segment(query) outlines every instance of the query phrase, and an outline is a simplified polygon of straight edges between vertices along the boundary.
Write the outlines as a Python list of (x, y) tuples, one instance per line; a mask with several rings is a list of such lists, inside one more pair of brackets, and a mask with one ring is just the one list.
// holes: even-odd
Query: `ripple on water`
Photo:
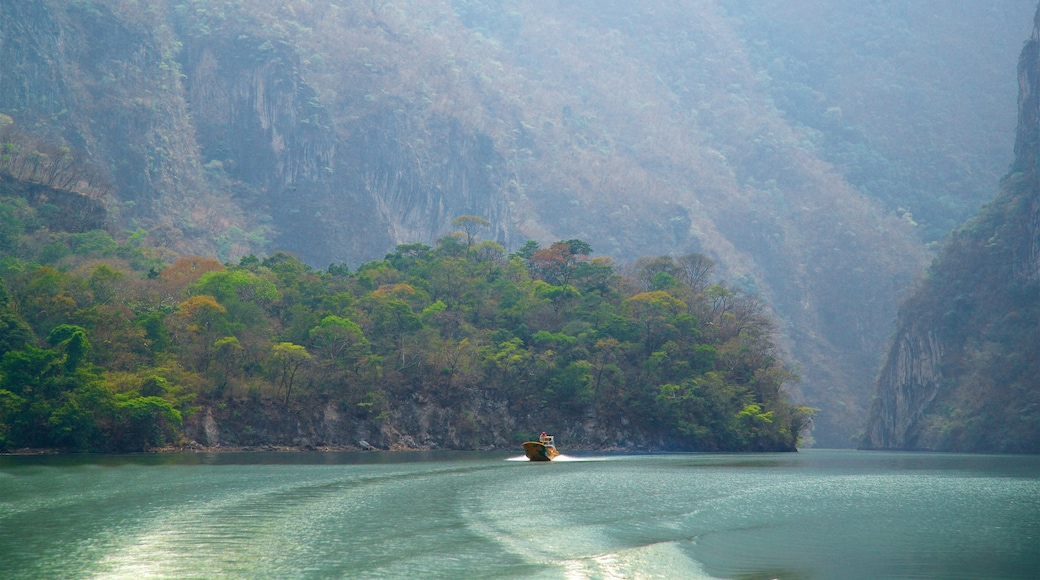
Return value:
[(976, 577), (1035, 578), (1040, 557), (1040, 474), (1031, 458), (967, 458), (818, 452), (784, 456), (706, 455), (580, 457), (540, 464), (515, 462), (499, 454), (456, 456), (437, 461), (318, 464), (307, 462), (95, 466), (71, 465), (20, 470), (0, 467), (0, 577), (213, 578), (384, 577), (662, 578), (757, 577)]

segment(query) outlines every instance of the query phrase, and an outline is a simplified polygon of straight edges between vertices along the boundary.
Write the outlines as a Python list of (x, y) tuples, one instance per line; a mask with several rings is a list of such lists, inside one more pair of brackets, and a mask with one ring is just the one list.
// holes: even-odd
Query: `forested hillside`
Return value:
[(812, 411), (790, 406), (782, 388), (793, 376), (776, 353), (772, 323), (759, 300), (713, 280), (713, 262), (699, 254), (638, 260), (625, 277), (581, 240), (565, 240), (542, 249), (533, 241), (512, 255), (477, 234), (491, 224), (473, 215), (454, 220), (459, 230), (431, 245), (403, 244), (383, 260), (364, 263), (353, 273), (343, 264), (317, 272), (284, 252), (225, 265), (211, 258), (182, 257), (167, 266), (139, 233), (118, 242), (100, 230), (74, 234), (50, 228), (43, 214), (51, 209), (0, 197), (0, 217), (4, 226), (0, 263), (0, 451), (26, 447), (102, 451), (147, 449), (184, 443), (186, 433), (209, 445), (357, 446), (361, 440), (386, 448), (470, 448), (517, 445), (542, 429), (552, 429), (572, 446), (681, 450), (792, 450)]
[(288, 251), (313, 268), (343, 263), (355, 268), (409, 242), (435, 246), (458, 215), (480, 216), (491, 224), (485, 235), (513, 253), (531, 238), (547, 247), (557, 240), (579, 239), (623, 264), (643, 256), (704, 254), (733, 289), (760, 298), (778, 322), (780, 347), (797, 363), (803, 380), (791, 391), (798, 401), (819, 409), (814, 437), (824, 445), (850, 445), (867, 412), (872, 384), (899, 300), (916, 277), (932, 243), (981, 206), (1011, 159), (1015, 58), (1036, 3), (1031, 0), (890, 2), (685, 0), (678, 2), (443, 0), (233, 0), (0, 0), (0, 111), (33, 146), (18, 168), (74, 157), (84, 169), (67, 185), (105, 201), (111, 232), (134, 231), (168, 263), (180, 255), (203, 255), (234, 264), (244, 256)]
[(885, 449), (930, 449), (971, 452), (1040, 453), (1040, 11), (1038, 7), (1033, 34), (1022, 50), (1019, 66), (1019, 123), (1015, 148), (1016, 158), (995, 199), (949, 237), (920, 288), (901, 307), (898, 330), (880, 379), (863, 447)]

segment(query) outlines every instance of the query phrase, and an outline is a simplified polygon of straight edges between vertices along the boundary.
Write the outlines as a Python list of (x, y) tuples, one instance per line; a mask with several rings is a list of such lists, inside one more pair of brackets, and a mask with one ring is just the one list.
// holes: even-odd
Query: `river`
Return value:
[(409, 453), (246, 453), (101, 456), (0, 456), (0, 578), (538, 578), (557, 579), (670, 578), (1040, 578), (1040, 457), (809, 450), (790, 454), (569, 455), (551, 463), (531, 463), (503, 453), (453, 452)]

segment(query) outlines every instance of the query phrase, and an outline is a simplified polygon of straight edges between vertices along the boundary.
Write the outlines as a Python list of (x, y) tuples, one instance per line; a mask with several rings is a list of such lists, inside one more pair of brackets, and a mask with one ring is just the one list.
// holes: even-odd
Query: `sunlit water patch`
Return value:
[(553, 578), (576, 579), (655, 578), (1040, 578), (1040, 458), (810, 451), (778, 455), (642, 455), (562, 456), (545, 463), (497, 453), (372, 454), (306, 454), (44, 458), (0, 458), (0, 578)]

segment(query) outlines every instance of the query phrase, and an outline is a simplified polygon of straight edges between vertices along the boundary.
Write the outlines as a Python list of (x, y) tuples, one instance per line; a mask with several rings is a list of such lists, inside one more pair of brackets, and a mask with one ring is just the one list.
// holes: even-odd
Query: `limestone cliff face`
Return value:
[(186, 95), (196, 132), (202, 165), (210, 179), (234, 191), (235, 202), (270, 226), (268, 241), (272, 246), (310, 257), (306, 243), (323, 248), (322, 238), (312, 235), (293, 243), (284, 243), (300, 237), (298, 232), (319, 232), (320, 211), (311, 208), (313, 201), (330, 195), (337, 138), (329, 114), (319, 102), (313, 88), (300, 76), (298, 58), (291, 49), (246, 34), (225, 36), (192, 36), (191, 31), (182, 30), (180, 36), (186, 40), (181, 57), (185, 77)]
[(905, 332), (901, 333), (893, 346), (878, 382), (887, 387), (884, 395), (876, 398), (866, 438), (869, 448), (902, 449), (914, 441), (920, 417), (936, 398), (941, 387), (943, 346), (936, 331), (911, 325)]
[[(349, 136), (337, 164), (337, 181), (340, 190), (354, 193), (339, 198), (356, 199), (370, 206), (395, 243), (411, 240), (429, 243), (453, 230), (450, 222), (460, 214), (480, 215), (492, 222), (494, 229), (483, 236), (508, 246), (518, 245), (521, 235), (514, 227), (509, 213), (503, 168), (506, 164), (492, 140), (485, 134), (469, 131), (456, 120), (436, 117), (427, 121), (421, 132), (428, 135), (429, 143), (415, 143), (419, 130), (414, 119), (403, 118), (399, 113), (386, 114), (381, 112), (355, 120), (343, 129)], [(375, 249), (358, 247), (358, 251)]]
[[(1034, 21), (1033, 35), (1024, 48), (1019, 66), (1019, 126), (1015, 146), (1016, 160), (1013, 171), (1033, 177), (1033, 186), (1037, 183), (1040, 172), (1040, 7)], [(1029, 243), (1024, 245), (1015, 262), (1015, 271), (1018, 276), (1035, 280), (1040, 278), (1040, 195), (1033, 195), (1028, 211), (1027, 230), (1031, 239)]]
[[(858, 180), (877, 184), (881, 191), (908, 189), (892, 177), (918, 168), (957, 165), (935, 193), (974, 208), (977, 186), (958, 186), (981, 173), (973, 159), (990, 158), (976, 142), (1001, 142), (993, 128), (1000, 105), (984, 115), (971, 98), (929, 113), (885, 108), (892, 95), (860, 90), (871, 83), (888, 93), (931, 70), (946, 94), (945, 69), (906, 62), (932, 62), (934, 53), (906, 61), (899, 49), (864, 68), (831, 70), (832, 81), (809, 87), (798, 71), (815, 60), (788, 51), (727, 13), (741, 3), (710, 1), (626, 3), (622, 2), (509, 3), (424, 0), (408, 11), (384, 2), (220, 2), (205, 0), (0, 0), (0, 110), (28, 132), (85, 150), (107, 172), (117, 197), (109, 215), (116, 228), (145, 228), (155, 243), (224, 260), (287, 249), (315, 267), (380, 259), (398, 243), (435, 243), (461, 214), (481, 216), (493, 225), (480, 236), (514, 250), (526, 240), (586, 239), (598, 253), (624, 261), (647, 255), (706, 253), (719, 263), (719, 274), (764, 299), (782, 322), (783, 345), (804, 377), (793, 398), (821, 410), (816, 419), (816, 441), (823, 446), (847, 446), (866, 414), (876, 366), (898, 298), (919, 270), (924, 253), (908, 211), (854, 187)], [(844, 53), (843, 2), (813, 0), (837, 31), (830, 46), (809, 47), (795, 37), (797, 48)], [(932, 137), (955, 145), (927, 159), (893, 163)], [(939, 120), (963, 105), (978, 122), (947, 133)], [(1001, 102), (990, 81), (963, 77), (965, 88)], [(1017, 10), (937, 10), (955, 21), (962, 14), (994, 12), (1002, 23)], [(870, 142), (900, 142), (910, 133), (918, 140), (875, 152)], [(932, 37), (948, 29), (931, 23), (914, 32)], [(861, 72), (903, 70), (858, 83)], [(849, 167), (814, 152), (822, 145)], [(884, 16), (878, 30), (900, 29)], [(892, 121), (870, 135), (878, 117)]]
[(895, 339), (877, 383), (877, 392), (862, 447), (869, 449), (931, 449), (963, 451), (1040, 453), (1040, 243), (1040, 12), (1038, 8), (1033, 34), (1023, 49), (1019, 66), (1019, 122), (1015, 147), (1016, 159), (997, 197), (976, 216), (951, 236), (922, 286), (901, 308)]
[(191, 14), (187, 4), (145, 11), (115, 0), (76, 2), (0, 0), (0, 110), (32, 135), (85, 152), (94, 163), (105, 168), (119, 206), (115, 216), (151, 230), (158, 241), (181, 251), (233, 259), (244, 254), (288, 250), (317, 265), (346, 261), (354, 264), (383, 255), (397, 243), (419, 241), (429, 243), (451, 231), (451, 219), (464, 214), (481, 215), (497, 225), (490, 237), (505, 242), (514, 234), (503, 197), (503, 162), (489, 138), (448, 118), (426, 124), (426, 142), (416, 146), (411, 121), (397, 109), (383, 107), (357, 115), (350, 102), (335, 120), (328, 107), (335, 98), (320, 94), (304, 76), (298, 48), (272, 32), (261, 38), (252, 26), (218, 25)]
[(304, 183), (322, 184), (336, 151), (329, 115), (317, 101), (314, 90), (299, 76), (297, 58), (291, 51), (256, 38), (241, 36), (232, 40), (204, 38), (189, 40), (183, 58), (188, 97), (204, 158), (221, 162), (231, 176), (263, 190), (282, 193), (287, 186)]
[(197, 132), (202, 161), (211, 172), (230, 178), (241, 203), (268, 216), (274, 226), (273, 247), (293, 252), (312, 263), (357, 262), (382, 254), (397, 243), (418, 241), (430, 243), (451, 230), (451, 220), (462, 214), (482, 215), (497, 226), (491, 237), (505, 243), (512, 233), (501, 191), (503, 179), (494, 168), (504, 164), (490, 139), (449, 119), (427, 123), (421, 130), (431, 137), (419, 145), (414, 135), (420, 131), (401, 109), (368, 111), (364, 114), (332, 114), (330, 106), (304, 78), (297, 50), (288, 44), (241, 33), (202, 35), (183, 22), (178, 35), (186, 42), (182, 55), (187, 97)]
[(675, 449), (670, 443), (636, 429), (629, 423), (602, 422), (591, 416), (580, 423), (559, 424), (542, 412), (519, 413), (504, 402), (475, 393), (448, 406), (417, 400), (401, 402), (386, 418), (363, 417), (331, 400), (318, 404), (309, 404), (305, 410), (288, 408), (276, 402), (235, 400), (219, 407), (207, 407), (189, 417), (184, 424), (186, 439), (209, 448), (269, 448), (273, 447), (359, 449), (369, 445), (377, 449), (421, 449), (466, 450), (511, 449), (520, 454), (522, 441), (537, 436), (531, 429), (544, 429), (555, 434), (562, 451), (619, 449), (665, 451)]
[(213, 232), (250, 232), (255, 223), (219, 184), (208, 178), (201, 162), (179, 61), (180, 45), (160, 9), (129, 12), (122, 2), (69, 2), (0, 0), (0, 111), (11, 117), (21, 132), (56, 146), (68, 146), (89, 162), (112, 187), (115, 195), (106, 200), (111, 225), (118, 229), (142, 227), (151, 231), (153, 242), (181, 251), (224, 257), (257, 249), (242, 233), (238, 239), (217, 240)]

